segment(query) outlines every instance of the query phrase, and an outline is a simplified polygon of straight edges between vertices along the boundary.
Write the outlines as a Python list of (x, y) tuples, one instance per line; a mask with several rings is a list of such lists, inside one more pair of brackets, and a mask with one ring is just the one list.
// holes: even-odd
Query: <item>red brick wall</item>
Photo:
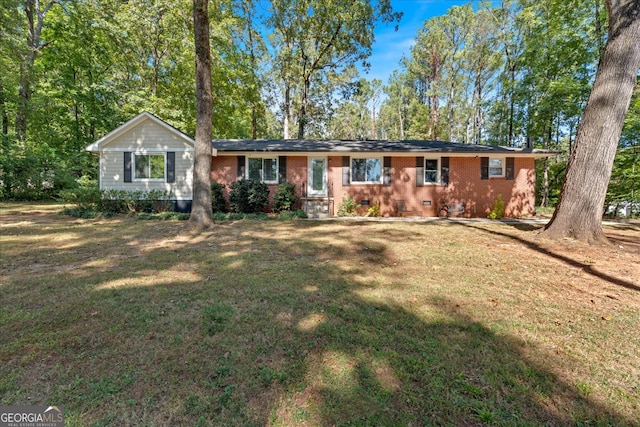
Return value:
[[(505, 216), (514, 217), (533, 214), (535, 204), (535, 167), (533, 158), (515, 158), (514, 167), (514, 179), (496, 178), (480, 180), (480, 157), (450, 157), (449, 186), (427, 184), (421, 187), (416, 187), (416, 157), (393, 157), (391, 163), (391, 186), (385, 186), (381, 184), (352, 184), (348, 186), (342, 186), (342, 156), (328, 156), (328, 190), (334, 201), (331, 210), (332, 215), (336, 214), (338, 205), (345, 195), (350, 195), (357, 203), (365, 199), (370, 201), (371, 205), (377, 201), (381, 203), (381, 212), (384, 217), (396, 215), (395, 206), (397, 200), (403, 200), (407, 210), (416, 215), (429, 216), (436, 216), (441, 199), (448, 204), (465, 202), (465, 212), (460, 216), (471, 217), (485, 217), (492, 208), (498, 194), (501, 194), (505, 204)], [(237, 158), (233, 156), (221, 156), (212, 158), (212, 180), (228, 185), (237, 179)], [(307, 156), (293, 156), (287, 158), (287, 181), (296, 183), (296, 191), (300, 197), (307, 184)], [(277, 185), (271, 184), (270, 189), (273, 196)], [(432, 206), (425, 206), (424, 201), (430, 201)], [(362, 213), (366, 213), (366, 207), (362, 207)]]

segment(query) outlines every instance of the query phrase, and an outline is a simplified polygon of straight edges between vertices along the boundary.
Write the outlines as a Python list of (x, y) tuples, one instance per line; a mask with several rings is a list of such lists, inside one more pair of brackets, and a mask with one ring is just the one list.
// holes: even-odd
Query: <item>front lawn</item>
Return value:
[(302, 221), (226, 220), (202, 235), (190, 234), (184, 221), (142, 221), (129, 217), (78, 219), (56, 214), (60, 207), (0, 204), (0, 405), (63, 405), (67, 426), (350, 425), (637, 425), (640, 415), (640, 227), (638, 221), (605, 227), (612, 246), (592, 248), (570, 240), (551, 242), (536, 239), (537, 225), (450, 221), (414, 222)]

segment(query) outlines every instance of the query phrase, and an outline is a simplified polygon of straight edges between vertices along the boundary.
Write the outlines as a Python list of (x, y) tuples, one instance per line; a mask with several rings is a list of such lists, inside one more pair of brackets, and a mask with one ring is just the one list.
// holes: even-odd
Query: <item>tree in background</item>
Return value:
[(23, 2), (23, 9), (26, 19), (26, 47), (20, 60), (20, 75), (19, 98), (15, 124), (16, 130), (16, 135), (19, 140), (25, 140), (27, 136), (27, 123), (32, 93), (33, 91), (32, 86), (34, 75), (33, 71), (37, 55), (47, 44), (41, 38), (44, 22), (46, 16), (54, 5), (60, 2), (57, 0), (52, 0), (41, 3), (36, 0), (27, 0)]
[(605, 45), (591, 93), (579, 126), (574, 148), (569, 159), (566, 176), (558, 204), (551, 221), (547, 224), (541, 236), (551, 238), (570, 237), (592, 243), (606, 242), (601, 225), (602, 211), (611, 174), (616, 151), (640, 67), (640, 3), (636, 0), (606, 0), (609, 17), (609, 36)]
[[(271, 42), (274, 49), (274, 66), (278, 71), (277, 75), (281, 80), (283, 104), (284, 138), (289, 138), (292, 119), (292, 106), (297, 103), (296, 117), (298, 126), (297, 138), (301, 139), (305, 137), (305, 131), (310, 119), (309, 110), (314, 83), (324, 93), (332, 93), (335, 87), (331, 84), (340, 81), (339, 75), (359, 62), (365, 63), (370, 54), (374, 39), (373, 29), (377, 21), (388, 23), (400, 20), (401, 14), (393, 13), (390, 0), (382, 0), (375, 2), (368, 0), (341, 0), (329, 2), (321, 0), (271, 0), (271, 16), (265, 23), (274, 30)], [(293, 94), (297, 95), (297, 101), (293, 100)]]

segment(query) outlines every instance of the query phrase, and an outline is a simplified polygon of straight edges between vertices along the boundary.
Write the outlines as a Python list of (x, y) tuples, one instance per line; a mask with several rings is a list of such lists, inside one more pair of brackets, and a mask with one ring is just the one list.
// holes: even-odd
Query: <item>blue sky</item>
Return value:
[(400, 68), (400, 61), (403, 55), (409, 56), (411, 47), (417, 34), (418, 29), (422, 27), (424, 22), (434, 16), (444, 15), (453, 5), (462, 5), (470, 3), (476, 8), (478, 1), (442, 0), (390, 0), (395, 11), (400, 11), (404, 14), (398, 26), (398, 31), (394, 31), (394, 25), (379, 24), (375, 30), (375, 41), (372, 56), (368, 59), (372, 66), (367, 74), (362, 73), (366, 79), (371, 80), (375, 78), (382, 80), (383, 84), (387, 84), (388, 78), (394, 70)]

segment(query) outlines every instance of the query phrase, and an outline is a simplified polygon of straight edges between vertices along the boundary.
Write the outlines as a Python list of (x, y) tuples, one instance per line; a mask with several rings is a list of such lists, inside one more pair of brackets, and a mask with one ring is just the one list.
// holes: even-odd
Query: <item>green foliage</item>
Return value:
[(214, 221), (225, 221), (248, 220), (265, 220), (269, 218), (265, 212), (253, 213), (241, 213), (229, 212), (227, 213), (215, 212), (212, 217)]
[(637, 146), (640, 142), (640, 75), (637, 79), (636, 86), (631, 100), (630, 105), (624, 124), (620, 141), (620, 145), (623, 147)]
[(337, 215), (340, 217), (350, 217), (357, 216), (357, 210), (361, 206), (355, 202), (355, 200), (348, 195), (345, 195), (340, 203), (339, 202)]
[(295, 189), (295, 184), (287, 182), (278, 185), (274, 199), (274, 211), (276, 212), (291, 211), (297, 200)]
[(498, 194), (493, 204), (493, 208), (492, 209), (489, 213), (487, 217), (490, 219), (498, 219), (503, 218), (505, 209), (505, 205), (501, 194)]
[(65, 203), (74, 205), (74, 208), (63, 211), (68, 214), (75, 216), (91, 215), (91, 211), (95, 217), (95, 213), (112, 214), (153, 213), (162, 213), (171, 210), (173, 202), (171, 193), (159, 190), (141, 191), (109, 190), (99, 190), (95, 187), (79, 187), (72, 190), (60, 190), (59, 195), (60, 199)]
[(229, 204), (232, 211), (238, 213), (255, 213), (263, 211), (269, 202), (269, 189), (267, 184), (254, 180), (247, 180), (244, 179), (234, 182), (230, 185)]
[(285, 211), (280, 213), (277, 217), (277, 219), (282, 220), (300, 219), (304, 219), (308, 218), (307, 214), (303, 210), (299, 209), (295, 211)]
[(373, 205), (369, 207), (365, 215), (365, 217), (380, 217), (381, 215), (380, 207), (380, 203), (379, 201), (375, 201)]
[(39, 144), (31, 140), (21, 142), (9, 137), (0, 137), (0, 195), (1, 199), (24, 200), (43, 200), (53, 198), (58, 191), (63, 188), (73, 186), (73, 179), (66, 163), (61, 160), (58, 152), (45, 144)]
[[(630, 216), (640, 216), (640, 145), (619, 149), (615, 159), (611, 178), (609, 184), (605, 201), (605, 206), (622, 206), (629, 205), (631, 209)], [(617, 215), (617, 208), (614, 214)]]
[(212, 209), (214, 213), (219, 212), (226, 212), (227, 210), (226, 201), (224, 197), (223, 191), (225, 186), (222, 184), (215, 182), (211, 182), (211, 189)]
[(187, 213), (172, 212), (150, 213), (146, 213), (144, 212), (136, 214), (136, 218), (143, 220), (175, 220), (182, 221), (189, 220), (191, 214)]
[[(567, 164), (567, 160), (564, 158), (549, 158), (548, 164), (549, 206), (556, 206), (562, 187), (566, 171)], [(535, 184), (536, 188), (536, 204), (541, 205), (544, 189), (544, 161), (536, 161), (536, 180)]]
[(98, 188), (77, 188), (72, 190), (62, 190), (58, 193), (60, 198), (64, 203), (73, 204), (78, 210), (90, 210), (97, 211), (99, 206), (101, 205), (102, 193)]

